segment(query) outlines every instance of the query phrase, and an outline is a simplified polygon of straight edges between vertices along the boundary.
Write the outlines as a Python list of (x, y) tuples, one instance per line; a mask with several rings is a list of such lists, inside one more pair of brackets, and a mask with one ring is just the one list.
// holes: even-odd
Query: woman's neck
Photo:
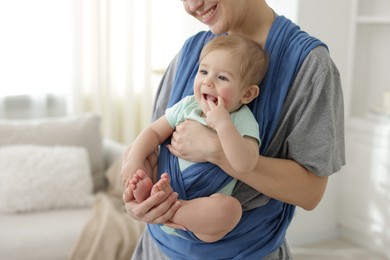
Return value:
[(265, 1), (251, 0), (246, 0), (252, 2), (252, 4), (247, 6), (248, 8), (245, 19), (243, 19), (243, 23), (241, 23), (238, 27), (233, 30), (229, 31), (229, 34), (243, 34), (247, 36), (260, 43), (262, 47), (264, 47), (268, 34), (275, 18), (275, 14), (273, 10), (267, 5)]

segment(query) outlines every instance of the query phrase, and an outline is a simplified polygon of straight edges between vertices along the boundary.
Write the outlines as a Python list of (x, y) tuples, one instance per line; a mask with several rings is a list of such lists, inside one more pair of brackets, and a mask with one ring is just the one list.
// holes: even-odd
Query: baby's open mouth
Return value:
[(218, 103), (218, 98), (215, 97), (207, 94), (203, 94), (203, 98), (207, 101), (211, 101), (216, 104)]

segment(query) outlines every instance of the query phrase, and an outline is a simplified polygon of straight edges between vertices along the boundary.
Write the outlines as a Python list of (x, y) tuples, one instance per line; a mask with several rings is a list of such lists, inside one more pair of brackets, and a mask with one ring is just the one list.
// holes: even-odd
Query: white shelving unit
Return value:
[(357, 19), (357, 23), (360, 24), (364, 25), (365, 24), (375, 24), (379, 25), (384, 24), (390, 24), (390, 17), (382, 16), (375, 17), (371, 16), (359, 16)]

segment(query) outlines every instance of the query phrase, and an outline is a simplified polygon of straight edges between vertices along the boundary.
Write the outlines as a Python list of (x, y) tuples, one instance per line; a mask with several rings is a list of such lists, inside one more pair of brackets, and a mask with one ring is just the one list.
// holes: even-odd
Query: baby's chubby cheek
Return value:
[(229, 101), (235, 99), (235, 97), (233, 96), (235, 96), (234, 92), (229, 89), (225, 89), (227, 90), (222, 90), (218, 93), (220, 98), (222, 98), (225, 104), (229, 103)]

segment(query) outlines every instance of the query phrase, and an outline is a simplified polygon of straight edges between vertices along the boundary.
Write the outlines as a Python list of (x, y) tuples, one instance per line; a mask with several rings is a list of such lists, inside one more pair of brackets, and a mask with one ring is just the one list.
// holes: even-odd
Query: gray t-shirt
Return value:
[[(344, 117), (343, 98), (340, 75), (328, 52), (324, 47), (320, 46), (312, 50), (306, 58), (298, 72), (285, 100), (279, 124), (272, 140), (264, 156), (288, 159), (295, 161), (318, 176), (328, 176), (338, 171), (345, 163), (344, 136)], [(170, 64), (159, 86), (155, 101), (153, 121), (164, 114), (171, 92), (178, 60), (179, 54)], [(268, 198), (246, 184), (238, 181), (232, 195), (237, 198), (246, 209), (255, 208), (262, 205)], [(148, 251), (148, 254), (154, 254), (162, 259), (161, 254), (150, 239), (142, 239), (132, 259), (146, 259), (143, 251)], [(292, 259), (287, 245), (285, 242), (280, 248), (269, 255), (266, 259)]]

